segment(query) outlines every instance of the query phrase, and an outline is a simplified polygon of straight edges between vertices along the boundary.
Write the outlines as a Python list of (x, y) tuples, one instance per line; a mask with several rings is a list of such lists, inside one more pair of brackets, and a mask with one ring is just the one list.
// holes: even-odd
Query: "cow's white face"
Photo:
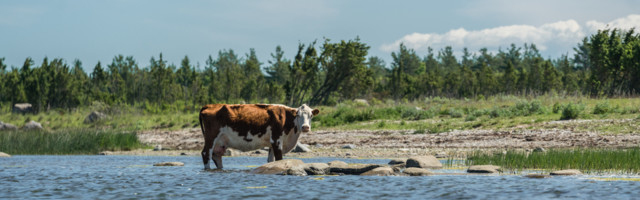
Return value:
[(311, 119), (319, 113), (319, 109), (311, 109), (308, 105), (304, 104), (298, 108), (296, 117), (294, 121), (297, 128), (303, 132), (309, 132), (311, 129)]

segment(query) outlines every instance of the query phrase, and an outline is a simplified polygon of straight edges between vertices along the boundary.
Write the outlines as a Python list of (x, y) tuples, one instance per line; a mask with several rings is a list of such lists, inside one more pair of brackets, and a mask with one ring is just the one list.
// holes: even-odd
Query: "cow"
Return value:
[(204, 139), (204, 147), (202, 151), (202, 156), (205, 170), (210, 169), (210, 165), (209, 161), (212, 160), (218, 169), (223, 169), (222, 156), (229, 147), (243, 151), (249, 151), (265, 147), (269, 147), (268, 162), (283, 159), (283, 154), (292, 150), (296, 145), (301, 133), (306, 133), (311, 131), (311, 119), (319, 113), (319, 109), (312, 109), (305, 104), (297, 108), (292, 108), (284, 105), (264, 104), (210, 104), (202, 107), (199, 117), (200, 124)]

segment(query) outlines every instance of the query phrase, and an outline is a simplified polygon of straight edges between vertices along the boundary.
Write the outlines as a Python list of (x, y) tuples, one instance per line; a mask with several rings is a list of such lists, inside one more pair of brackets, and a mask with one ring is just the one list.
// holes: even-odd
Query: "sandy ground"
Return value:
[[(464, 130), (455, 130), (450, 132), (434, 134), (412, 134), (414, 130), (316, 130), (310, 133), (302, 135), (299, 142), (310, 145), (312, 152), (302, 153), (289, 153), (285, 156), (298, 157), (315, 157), (319, 156), (336, 157), (397, 157), (430, 154), (434, 155), (463, 156), (469, 152), (480, 150), (531, 150), (539, 147), (546, 148), (593, 147), (640, 147), (640, 133), (608, 135), (593, 132), (575, 131), (568, 129), (534, 129), (521, 127), (501, 130), (484, 130), (480, 129)], [(200, 128), (193, 128), (175, 131), (159, 130), (142, 131), (138, 135), (140, 140), (144, 143), (152, 146), (161, 145), (165, 151), (139, 150), (127, 152), (118, 152), (115, 154), (174, 155), (186, 154), (191, 155), (199, 155), (203, 145), (202, 134)], [(266, 151), (252, 151), (248, 152), (237, 152), (233, 155), (256, 156), (266, 156)], [(547, 123), (567, 123), (588, 125), (589, 121), (559, 121)], [(352, 144), (357, 147), (353, 149), (343, 149), (342, 146)]]

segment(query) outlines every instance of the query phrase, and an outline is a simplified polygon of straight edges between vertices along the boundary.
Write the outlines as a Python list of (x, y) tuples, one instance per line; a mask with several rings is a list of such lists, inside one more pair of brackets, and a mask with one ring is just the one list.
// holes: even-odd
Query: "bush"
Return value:
[(563, 108), (560, 120), (563, 120), (576, 119), (580, 116), (583, 111), (585, 106), (582, 104), (577, 104), (569, 103)]
[(559, 103), (556, 103), (553, 105), (552, 112), (556, 114), (563, 110), (565, 108), (563, 108), (564, 106), (563, 105)]
[(613, 108), (611, 107), (607, 101), (604, 102), (600, 103), (599, 103), (594, 107), (593, 114), (605, 114), (613, 112)]
[(452, 118), (460, 118), (464, 115), (463, 114), (461, 111), (451, 108), (453, 109), (449, 109), (448, 112), (449, 116)]

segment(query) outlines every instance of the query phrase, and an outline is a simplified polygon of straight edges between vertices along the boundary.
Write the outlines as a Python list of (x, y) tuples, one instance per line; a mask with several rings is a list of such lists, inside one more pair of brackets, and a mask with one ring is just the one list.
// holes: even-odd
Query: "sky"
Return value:
[(40, 65), (44, 57), (61, 58), (71, 65), (76, 58), (82, 61), (85, 71), (90, 72), (98, 62), (108, 65), (116, 55), (133, 56), (141, 67), (147, 67), (152, 56), (157, 58), (161, 52), (165, 60), (176, 65), (187, 55), (193, 64), (203, 67), (209, 54), (215, 59), (219, 51), (231, 49), (244, 58), (252, 47), (265, 68), (272, 59), (271, 55), (279, 44), (284, 49), (286, 58), (291, 59), (295, 56), (299, 43), (308, 44), (317, 39), (320, 45), (325, 37), (334, 42), (358, 38), (370, 46), (369, 55), (382, 58), (388, 65), (392, 62), (391, 53), (397, 51), (400, 42), (415, 50), (422, 58), (430, 47), (436, 51), (450, 45), (458, 56), (465, 46), (473, 53), (484, 47), (493, 52), (508, 48), (511, 43), (522, 46), (526, 43), (535, 43), (545, 58), (556, 58), (563, 54), (574, 54), (573, 48), (585, 37), (605, 27), (628, 29), (633, 27), (640, 28), (640, 1), (628, 0), (597, 1), (591, 0), (548, 0), (526, 1), (501, 0), (453, 1), (403, 1), (340, 0), (314, 1), (301, 0), (239, 1), (198, 0), (182, 1), (146, 0), (127, 1), (123, 0), (38, 0), (20, 1), (0, 0), (0, 56), (9, 67), (21, 67), (27, 57), (33, 58), (36, 65)]

